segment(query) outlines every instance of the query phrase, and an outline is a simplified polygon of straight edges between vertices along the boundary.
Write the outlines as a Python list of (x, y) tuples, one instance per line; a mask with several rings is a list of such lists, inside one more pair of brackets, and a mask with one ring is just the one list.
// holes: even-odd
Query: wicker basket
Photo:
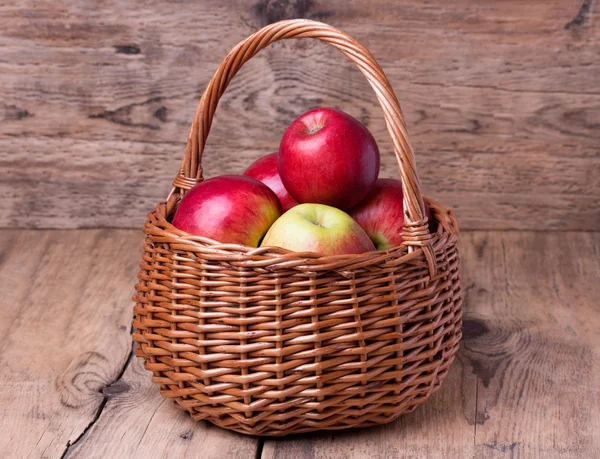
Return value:
[[(370, 53), (354, 39), (326, 24), (305, 20), (290, 20), (269, 25), (237, 45), (223, 61), (201, 99), (191, 128), (182, 168), (167, 200), (150, 213), (143, 231), (147, 234), (137, 288), (133, 338), (139, 345), (135, 354), (143, 358), (163, 396), (171, 399), (196, 420), (206, 420), (225, 428), (248, 434), (276, 436), (310, 431), (342, 429), (388, 423), (426, 401), (440, 386), (454, 358), (461, 337), (462, 295), (459, 281), (458, 228), (453, 212), (431, 199), (425, 199), (438, 223), (436, 234), (429, 234), (412, 151), (398, 102), (384, 74)], [(296, 253), (277, 248), (252, 248), (191, 236), (175, 228), (168, 222), (182, 195), (202, 178), (201, 157), (219, 99), (242, 65), (267, 45), (286, 38), (316, 38), (334, 46), (354, 62), (369, 81), (381, 105), (400, 169), (405, 198), (404, 244), (392, 249), (361, 254), (322, 257), (312, 253)]]

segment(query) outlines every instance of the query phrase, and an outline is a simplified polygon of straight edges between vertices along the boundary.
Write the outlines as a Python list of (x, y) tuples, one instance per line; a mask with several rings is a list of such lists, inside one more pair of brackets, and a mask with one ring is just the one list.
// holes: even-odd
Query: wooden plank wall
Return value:
[[(203, 1), (86, 2), (71, 0), (3, 2), (0, 12), (0, 227), (140, 227), (147, 211), (166, 196), (178, 166), (198, 98), (221, 59), (240, 40), (267, 23), (286, 17), (305, 17), (327, 21), (361, 40), (380, 61), (398, 94), (411, 131), (424, 191), (456, 210), (463, 229), (600, 230), (600, 40), (598, 6), (593, 0), (502, 1), (382, 0), (360, 1), (337, 0)], [(286, 125), (300, 113), (317, 105), (336, 106), (356, 116), (372, 130), (382, 149), (382, 176), (395, 176), (396, 168), (379, 108), (363, 76), (336, 51), (314, 41), (295, 40), (275, 45), (250, 62), (232, 84), (221, 103), (205, 156), (206, 175), (241, 172), (254, 158), (275, 150)]]

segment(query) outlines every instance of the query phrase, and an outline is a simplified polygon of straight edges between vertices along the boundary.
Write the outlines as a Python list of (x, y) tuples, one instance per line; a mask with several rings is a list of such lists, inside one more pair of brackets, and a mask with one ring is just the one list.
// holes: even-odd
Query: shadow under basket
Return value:
[[(459, 278), (458, 225), (453, 212), (431, 199), (422, 199), (411, 148), (398, 103), (382, 71), (368, 51), (352, 38), (326, 24), (305, 20), (290, 20), (269, 25), (239, 44), (224, 60), (201, 99), (192, 126), (182, 168), (169, 198), (150, 213), (144, 228), (146, 236), (134, 307), (134, 341), (138, 343), (136, 355), (143, 358), (162, 394), (197, 420), (206, 420), (225, 428), (252, 435), (276, 436), (320, 430), (332, 430), (385, 424), (423, 404), (440, 386), (448, 372), (461, 338), (462, 296)], [(201, 157), (216, 106), (232, 77), (248, 59), (272, 42), (287, 38), (316, 38), (333, 45), (354, 61), (370, 82), (381, 105), (398, 160), (405, 197), (404, 244), (392, 249), (355, 255), (323, 256), (312, 253), (298, 253), (276, 248), (256, 248), (220, 243), (175, 229), (169, 220), (184, 193), (202, 178)], [(435, 233), (429, 233), (423, 202), (430, 207), (438, 228)]]

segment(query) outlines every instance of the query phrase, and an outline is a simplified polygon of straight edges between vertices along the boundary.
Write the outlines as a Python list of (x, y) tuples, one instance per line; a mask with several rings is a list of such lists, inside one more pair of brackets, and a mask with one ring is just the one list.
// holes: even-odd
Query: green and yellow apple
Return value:
[(375, 250), (374, 245), (361, 227), (346, 213), (336, 208), (325, 205), (308, 203), (295, 206), (276, 220), (263, 239), (261, 246), (275, 246), (299, 252), (315, 252), (325, 255), (356, 254)]

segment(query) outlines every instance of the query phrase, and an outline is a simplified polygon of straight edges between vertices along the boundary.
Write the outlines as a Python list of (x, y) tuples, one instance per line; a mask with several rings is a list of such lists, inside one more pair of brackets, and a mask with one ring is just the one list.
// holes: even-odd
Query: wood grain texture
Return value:
[(473, 233), (467, 235), (462, 253), (467, 280), (468, 304), (473, 308), (467, 312), (464, 329), (467, 335), (463, 356), (468, 361), (477, 377), (475, 438), (476, 444), (475, 457), (492, 458), (510, 457), (574, 459), (584, 457), (600, 457), (600, 336), (598, 332), (600, 325), (600, 285), (600, 234), (560, 233), (542, 235), (531, 233)]
[[(0, 192), (0, 227), (140, 227), (147, 211), (166, 196), (180, 162), (196, 102), (222, 57), (239, 41), (266, 23), (289, 17), (307, 17), (331, 23), (361, 40), (380, 61), (400, 99), (412, 137), (425, 193), (456, 209), (462, 228), (585, 230), (600, 230), (600, 195), (600, 91), (600, 31), (597, 5), (591, 0), (557, 0), (530, 3), (505, 0), (495, 2), (347, 1), (278, 0), (249, 2), (238, 0), (166, 3), (157, 1), (123, 4), (112, 0), (95, 5), (74, 1), (28, 2), (0, 6)], [(382, 176), (398, 176), (379, 107), (363, 76), (336, 51), (314, 41), (295, 40), (275, 45), (252, 60), (232, 83), (220, 105), (205, 156), (207, 176), (225, 173), (239, 173), (257, 157), (275, 150), (286, 125), (303, 111), (318, 105), (336, 106), (356, 116), (372, 130), (382, 149)]]
[(134, 357), (118, 384), (113, 386), (114, 397), (110, 398), (99, 419), (67, 457), (84, 459), (125, 458), (152, 459), (156, 458), (243, 459), (254, 459), (258, 445), (258, 439), (221, 429), (208, 423), (195, 423), (188, 414), (175, 408), (174, 404), (160, 396), (156, 385), (152, 384), (151, 375), (143, 367), (142, 361)]
[(600, 288), (596, 282), (600, 274), (600, 233), (462, 232), (462, 253), (463, 277), (467, 290), (463, 348), (459, 352), (460, 358), (442, 389), (423, 407), (391, 424), (371, 429), (265, 441), (263, 459), (283, 457), (324, 458), (402, 457), (411, 458), (473, 457), (480, 458), (566, 458), (599, 457), (600, 443), (597, 433), (600, 429), (600, 337), (597, 332), (600, 322)]
[[(240, 438), (216, 428), (195, 426), (189, 418), (161, 401), (147, 374), (135, 362), (122, 374), (131, 357), (131, 337), (132, 295), (141, 251), (142, 233), (132, 230), (23, 231), (1, 230), (0, 235), (0, 359), (0, 432), (0, 458), (115, 457), (163, 457), (167, 448), (181, 457), (254, 457), (256, 440)], [(83, 455), (78, 447), (80, 441), (88, 445)], [(105, 429), (103, 422), (108, 417), (112, 421), (109, 429)], [(98, 431), (102, 432), (101, 442), (93, 442)], [(110, 437), (116, 432), (120, 437)]]
[(58, 458), (79, 438), (101, 410), (113, 382), (117, 380), (128, 359), (130, 351), (131, 304), (129, 298), (132, 294), (141, 243), (140, 235), (131, 231), (113, 231), (101, 230), (72, 232), (8, 231), (0, 231), (0, 333), (2, 337), (0, 344), (0, 407), (0, 457), (13, 458), (37, 457)]

